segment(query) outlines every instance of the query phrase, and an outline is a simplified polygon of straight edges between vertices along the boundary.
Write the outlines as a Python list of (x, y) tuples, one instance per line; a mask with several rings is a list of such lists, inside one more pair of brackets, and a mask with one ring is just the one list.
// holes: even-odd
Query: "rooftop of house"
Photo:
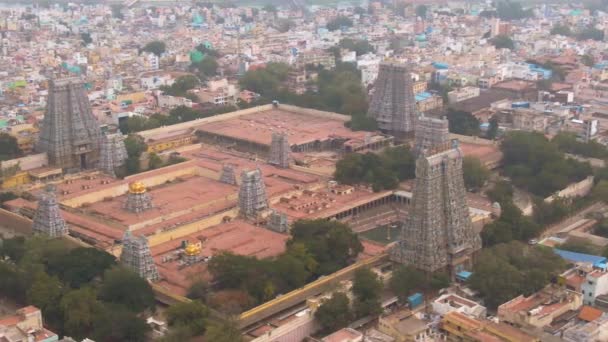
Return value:
[(343, 328), (321, 339), (322, 342), (349, 342), (357, 338), (362, 338), (363, 334), (353, 329), (349, 328)]

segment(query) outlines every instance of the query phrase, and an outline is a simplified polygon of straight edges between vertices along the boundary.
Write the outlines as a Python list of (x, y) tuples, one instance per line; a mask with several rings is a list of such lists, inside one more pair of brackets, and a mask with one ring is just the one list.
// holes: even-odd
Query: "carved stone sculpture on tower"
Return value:
[(273, 133), (272, 136), (272, 143), (271, 141), (269, 160), (268, 159), (269, 164), (275, 165), (282, 168), (288, 168), (289, 166), (291, 155), (291, 150), (289, 145), (288, 140), (287, 134), (283, 133)]
[(105, 135), (102, 137), (99, 168), (106, 173), (112, 176), (115, 176), (115, 170), (123, 166), (127, 158), (127, 153), (122, 134), (120, 132), (110, 135)]
[(150, 195), (147, 192), (147, 190), (144, 184), (140, 182), (134, 182), (129, 184), (129, 189), (127, 195), (127, 199), (124, 205), (124, 208), (129, 211), (135, 213), (140, 213), (153, 207)]
[(159, 274), (150, 251), (147, 239), (145, 236), (134, 236), (128, 229), (123, 236), (123, 247), (119, 262), (139, 274), (142, 278), (154, 281), (160, 279)]
[(447, 119), (443, 118), (433, 118), (422, 115), (417, 119), (415, 133), (415, 140), (414, 151), (416, 156), (426, 150), (432, 149), (435, 146), (444, 146), (450, 142), (449, 137), (449, 124)]
[[(446, 141), (447, 137), (421, 137), (416, 139), (427, 146), (417, 148), (421, 151), (416, 162), (416, 178), (411, 208), (403, 229), (401, 239), (391, 251), (391, 259), (397, 262), (408, 264), (428, 272), (447, 270), (453, 275), (461, 270), (470, 269), (473, 254), (481, 248), (481, 237), (473, 230), (464, 184), (462, 168), (462, 153), (456, 141), (432, 146), (432, 141)], [(415, 132), (419, 134), (441, 134), (432, 129)]]
[(413, 132), (415, 127), (415, 121), (417, 116), (416, 105), (410, 71), (405, 64), (385, 61), (380, 64), (378, 76), (374, 84), (374, 90), (371, 98), (368, 112), (368, 116), (376, 120), (380, 129), (395, 134), (405, 134)]
[(47, 153), (50, 164), (63, 168), (69, 171), (85, 169), (96, 167), (99, 159), (101, 131), (98, 123), (92, 112), (87, 94), (84, 87), (84, 83), (79, 77), (49, 80), (49, 92), (46, 112), (43, 120), (38, 143), (36, 147), (38, 151)]
[(32, 230), (33, 228), (34, 233), (40, 234), (55, 238), (68, 234), (68, 228), (66, 223), (61, 214), (59, 206), (56, 198), (54, 186), (48, 185), (40, 196), (37, 209), (34, 216)]
[(261, 213), (268, 209), (268, 201), (261, 171), (260, 169), (255, 169), (257, 170), (245, 171), (244, 170), (241, 176), (241, 182), (239, 190), (239, 208), (241, 215), (242, 215), (248, 218), (258, 218)]

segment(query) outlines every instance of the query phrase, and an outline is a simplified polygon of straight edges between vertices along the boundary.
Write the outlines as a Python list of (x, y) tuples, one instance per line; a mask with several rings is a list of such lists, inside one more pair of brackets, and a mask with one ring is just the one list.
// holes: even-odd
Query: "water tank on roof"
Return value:
[(511, 106), (513, 108), (530, 108), (530, 104), (531, 103), (522, 101), (520, 102), (513, 102)]

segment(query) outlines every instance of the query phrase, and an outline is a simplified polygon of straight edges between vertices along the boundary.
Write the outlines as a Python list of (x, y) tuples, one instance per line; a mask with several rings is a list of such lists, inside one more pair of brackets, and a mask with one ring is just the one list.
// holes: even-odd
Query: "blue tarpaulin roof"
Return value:
[(458, 279), (463, 280), (463, 281), (468, 279), (472, 274), (472, 272), (466, 271), (462, 271), (458, 272), (457, 275), (456, 275)]
[(574, 252), (558, 249), (554, 249), (554, 252), (563, 258), (571, 262), (591, 263), (595, 265), (606, 264), (607, 260), (606, 257), (598, 256), (587, 254)]
[(418, 101), (422, 101), (427, 99), (433, 96), (432, 95), (432, 94), (428, 92), (422, 92), (415, 95), (415, 100)]

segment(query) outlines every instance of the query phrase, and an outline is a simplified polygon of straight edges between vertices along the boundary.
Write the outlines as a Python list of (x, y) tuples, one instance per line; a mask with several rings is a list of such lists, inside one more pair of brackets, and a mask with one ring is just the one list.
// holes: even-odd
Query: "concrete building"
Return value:
[(503, 304), (498, 307), (498, 318), (502, 321), (525, 328), (528, 327), (542, 328), (552, 323), (553, 319), (570, 310), (576, 310), (580, 308), (582, 304), (582, 294), (559, 287), (555, 285), (550, 285), (532, 295), (527, 297), (521, 295)]
[(43, 122), (37, 147), (40, 152), (47, 152), (50, 164), (58, 166), (68, 170), (88, 169), (96, 166), (99, 158), (101, 132), (97, 121), (92, 112), (84, 86), (84, 82), (78, 78), (55, 79), (49, 82), (49, 93), (47, 107)]
[(394, 338), (396, 342), (432, 341), (433, 332), (429, 323), (417, 318), (413, 313), (408, 310), (403, 311), (399, 311), (390, 315), (380, 317), (378, 323), (378, 330), (383, 333)]
[(594, 305), (596, 298), (600, 295), (608, 294), (608, 272), (598, 269), (596, 269), (586, 274), (585, 280), (581, 285), (581, 292), (583, 296), (583, 304), (588, 305)]
[(448, 102), (451, 104), (463, 101), (469, 99), (474, 98), (480, 95), (480, 88), (476, 87), (469, 86), (454, 90), (448, 93)]
[(7, 342), (27, 342), (31, 341), (42, 342), (51, 342), (58, 341), (58, 335), (53, 332), (46, 329), (43, 325), (43, 320), (41, 310), (33, 306), (28, 306), (17, 310), (15, 315), (0, 317), (0, 341)]
[(475, 302), (459, 296), (455, 294), (448, 293), (437, 298), (432, 304), (433, 311), (443, 316), (450, 312), (457, 312), (478, 318), (485, 318), (486, 314), (486, 308), (483, 306)]

